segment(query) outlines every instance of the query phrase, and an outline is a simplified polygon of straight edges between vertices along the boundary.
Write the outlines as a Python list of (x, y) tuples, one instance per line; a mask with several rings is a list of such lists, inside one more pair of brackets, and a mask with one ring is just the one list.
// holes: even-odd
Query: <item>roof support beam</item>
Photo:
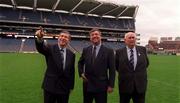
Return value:
[(100, 4), (88, 12), (86, 13), (88, 14), (95, 10), (102, 5), (104, 4), (102, 3), (100, 3)]
[(134, 14), (133, 17), (134, 19), (136, 17), (139, 7), (140, 6), (136, 6), (136, 9)]
[(71, 13), (84, 1), (82, 0), (74, 7), (74, 8), (70, 10), (70, 14)]
[(104, 15), (105, 15), (118, 9), (119, 8), (121, 7), (119, 6), (103, 14)]
[(36, 10), (37, 6), (37, 0), (34, 0), (34, 2), (33, 9)]
[(57, 1), (53, 6), (52, 11), (54, 12), (56, 9), (58, 5), (61, 0), (57, 0)]
[(123, 14), (129, 7), (126, 7), (121, 13), (116, 16), (116, 18), (117, 18)]
[(13, 6), (15, 9), (17, 5), (15, 1), (13, 0), (11, 0)]

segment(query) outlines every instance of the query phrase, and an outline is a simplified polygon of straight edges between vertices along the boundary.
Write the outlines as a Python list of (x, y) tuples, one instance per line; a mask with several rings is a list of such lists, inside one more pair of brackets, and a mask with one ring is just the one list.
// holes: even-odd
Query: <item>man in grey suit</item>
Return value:
[(113, 91), (115, 75), (115, 62), (114, 53), (112, 49), (106, 47), (102, 44), (101, 43), (101, 32), (97, 29), (95, 28), (90, 31), (90, 40), (92, 43), (93, 44), (83, 49), (83, 51), (78, 63), (79, 74), (80, 76), (83, 80), (83, 103), (92, 103), (95, 98), (95, 103), (107, 103), (107, 92), (110, 93)]
[(124, 41), (125, 41), (126, 47), (123, 48), (116, 51), (116, 69), (119, 75), (118, 80), (119, 78), (119, 87), (120, 103), (130, 103), (130, 99), (132, 99), (134, 103), (145, 103), (145, 96), (147, 85), (147, 68), (149, 64), (148, 58), (146, 52), (146, 48), (141, 46), (137, 46), (136, 43), (136, 34), (132, 32), (129, 32), (125, 34)]
[(58, 43), (53, 45), (50, 45), (44, 42), (43, 38), (44, 34), (42, 28), (36, 32), (37, 38), (35, 41), (38, 52), (44, 55), (46, 60), (47, 67), (44, 78), (43, 82), (42, 87), (44, 91), (44, 103), (68, 103), (68, 101), (71, 90), (73, 90), (74, 86), (74, 80), (75, 70), (74, 66), (75, 60), (75, 54), (67, 48), (67, 46), (70, 40), (70, 33), (67, 31), (62, 31), (59, 35), (58, 39)]

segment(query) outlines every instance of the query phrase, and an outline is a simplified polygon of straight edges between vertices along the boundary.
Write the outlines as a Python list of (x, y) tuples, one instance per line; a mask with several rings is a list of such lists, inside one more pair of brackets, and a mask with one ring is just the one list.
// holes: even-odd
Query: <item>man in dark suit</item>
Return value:
[(46, 60), (47, 68), (45, 73), (44, 80), (42, 86), (42, 87), (44, 91), (44, 103), (68, 103), (69, 95), (71, 91), (74, 87), (74, 80), (75, 70), (74, 66), (75, 60), (75, 54), (72, 52), (67, 48), (66, 48), (70, 40), (70, 35), (68, 31), (62, 31), (59, 35), (58, 39), (58, 43), (54, 45), (48, 45), (48, 44), (44, 42), (43, 37), (44, 33), (42, 29), (36, 32), (37, 38), (35, 41), (38, 52), (44, 55)]
[(96, 103), (107, 103), (107, 92), (110, 93), (113, 91), (115, 75), (115, 62), (114, 53), (112, 49), (106, 47), (102, 44), (101, 43), (101, 32), (97, 29), (92, 29), (90, 32), (90, 40), (92, 43), (93, 44), (83, 49), (83, 51), (78, 63), (79, 74), (80, 76), (83, 80), (83, 102), (86, 103), (92, 103), (94, 98)]
[(145, 103), (145, 94), (147, 86), (147, 68), (149, 64), (148, 58), (146, 52), (146, 48), (141, 46), (136, 46), (136, 34), (132, 32), (129, 32), (125, 34), (124, 42), (125, 40), (126, 47), (123, 48), (116, 51), (116, 69), (119, 75), (119, 89), (120, 99), (120, 103), (130, 103), (130, 99), (132, 99), (134, 103)]

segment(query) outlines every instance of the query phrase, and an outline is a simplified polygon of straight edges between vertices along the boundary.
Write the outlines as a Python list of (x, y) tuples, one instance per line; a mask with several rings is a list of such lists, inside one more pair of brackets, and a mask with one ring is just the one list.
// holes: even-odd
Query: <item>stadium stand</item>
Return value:
[(170, 39), (166, 39), (169, 37), (163, 38), (165, 37), (161, 38), (161, 40), (158, 44), (158, 41), (154, 40), (149, 40), (147, 47), (149, 52), (151, 53), (158, 54), (175, 54), (180, 53), (180, 40), (176, 39), (179, 37), (175, 38), (175, 40), (172, 40), (172, 36)]
[(2, 39), (1, 37), (0, 42), (0, 51), (3, 52), (18, 52), (20, 50), (21, 40), (22, 39)]
[[(31, 52), (36, 51), (36, 49), (34, 45), (35, 45), (34, 39), (22, 39), (23, 47), (22, 46), (22, 51)], [(24, 43), (23, 44), (23, 42), (24, 42)]]
[[(49, 3), (48, 0), (37, 0), (33, 1), (29, 0), (25, 1), (15, 0), (9, 0), (0, 2), (0, 39), (1, 45), (0, 52), (23, 52), (23, 51), (27, 52), (31, 52), (36, 51), (34, 44), (34, 33), (40, 25), (43, 27), (47, 35), (46, 38), (48, 43), (54, 43), (57, 41), (56, 36), (61, 30), (66, 29), (72, 34), (72, 41), (70, 44), (70, 48), (77, 52), (81, 52), (83, 47), (87, 46), (90, 43), (88, 42), (89, 38), (88, 34), (89, 30), (95, 27), (99, 28), (102, 32), (103, 40), (106, 45), (110, 47), (115, 49), (123, 47), (123, 43), (122, 38), (126, 32), (132, 31), (133, 33), (135, 30), (135, 21), (136, 13), (138, 9), (138, 6), (119, 5), (91, 0), (53, 0)], [(9, 48), (14, 45), (13, 50)]]

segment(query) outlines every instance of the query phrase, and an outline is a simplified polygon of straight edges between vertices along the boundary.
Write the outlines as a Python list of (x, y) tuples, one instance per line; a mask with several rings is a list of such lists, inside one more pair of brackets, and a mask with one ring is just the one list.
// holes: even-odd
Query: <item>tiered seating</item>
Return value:
[(88, 46), (89, 44), (90, 46), (90, 42), (88, 41), (84, 41), (76, 40), (72, 40), (70, 43), (70, 44), (76, 51), (80, 52), (84, 49), (83, 48)]
[(72, 25), (80, 25), (76, 19), (74, 15), (67, 14), (63, 13), (59, 14), (59, 17), (60, 15), (62, 19), (62, 23)]
[[(24, 39), (24, 42), (22, 42), (22, 39), (10, 39), (0, 38), (0, 52), (17, 52), (22, 51), (20, 52), (30, 52), (37, 51), (35, 46), (35, 42), (34, 39)], [(83, 48), (89, 46), (91, 44), (90, 41), (82, 40), (71, 40), (70, 45), (73, 49), (79, 52), (82, 52)], [(120, 48), (124, 47), (124, 44), (117, 42), (102, 42), (104, 45), (115, 50)], [(49, 44), (57, 44), (58, 41), (54, 39), (46, 39), (45, 42), (47, 42)], [(20, 49), (21, 47), (21, 50)]]
[(49, 44), (53, 44), (51, 45), (56, 44), (57, 44), (58, 40), (46, 40), (44, 41), (48, 43)]
[(42, 21), (45, 23), (58, 24), (60, 23), (60, 18), (59, 20), (58, 14), (50, 12), (42, 12), (42, 18), (43, 16)]
[(79, 23), (83, 26), (95, 26), (96, 27), (97, 26), (93, 20), (92, 18), (94, 17), (89, 17), (82, 15), (76, 15), (76, 17)]
[(98, 27), (106, 27), (107, 26), (108, 28), (108, 25), (105, 26), (105, 22), (101, 19), (96, 17), (93, 18), (95, 23)]
[(22, 49), (22, 51), (36, 51), (35, 44), (35, 43), (34, 39), (26, 39), (24, 43), (24, 45)]
[(14, 21), (18, 21), (19, 19), (19, 11), (11, 9), (12, 8), (0, 8), (0, 20), (5, 20)]
[(115, 42), (103, 42), (104, 44), (105, 45), (110, 48), (114, 49), (115, 50), (122, 48), (125, 46), (123, 43)]
[[(116, 37), (119, 34), (123, 33), (124, 36), (125, 29), (126, 30), (133, 31), (135, 28), (134, 20), (132, 19), (121, 19), (109, 18), (99, 17), (84, 15), (65, 13), (54, 12), (33, 10), (20, 9), (16, 8), (17, 9), (10, 8), (0, 7), (0, 22), (2, 23), (2, 27), (0, 30), (1, 34), (16, 35), (23, 38), (27, 36), (29, 38), (33, 37), (34, 33), (39, 25), (43, 26), (46, 33), (51, 34), (57, 34), (59, 33), (61, 29), (66, 29), (72, 33), (73, 35), (71, 43), (70, 42), (71, 47), (78, 51), (82, 52), (82, 48), (88, 46), (90, 42), (85, 40), (86, 37), (86, 40), (89, 35), (88, 34), (88, 30), (95, 27), (100, 27), (98, 28), (102, 29), (103, 34), (102, 36), (106, 38)], [(1, 39), (1, 51), (16, 51), (14, 52), (23, 51), (36, 51), (34, 41), (33, 39), (27, 39), (23, 42), (19, 39)], [(121, 43), (107, 42), (106, 45), (112, 48), (116, 49), (121, 47)], [(53, 44), (57, 43), (57, 40), (52, 40), (48, 39), (47, 42), (51, 44)], [(36, 26), (32, 26), (33, 23)], [(79, 41), (82, 40), (84, 41)]]
[(21, 21), (28, 22), (44, 22), (42, 20), (40, 11), (24, 10), (20, 10), (19, 14), (20, 16), (19, 20)]
[(95, 17), (91, 16), (79, 15), (64, 13), (60, 13), (54, 12), (56, 13), (41, 11), (26, 10), (18, 9), (14, 10), (11, 8), (2, 8), (1, 6), (0, 10), (1, 14), (0, 15), (0, 20), (17, 21), (24, 22), (28, 22), (50, 24), (63, 24), (71, 26), (85, 26), (107, 28), (124, 29), (135, 29), (134, 23), (133, 19), (123, 19), (105, 18)]
[(0, 52), (18, 52), (20, 49), (21, 41), (22, 43), (21, 39), (4, 39), (0, 38)]

